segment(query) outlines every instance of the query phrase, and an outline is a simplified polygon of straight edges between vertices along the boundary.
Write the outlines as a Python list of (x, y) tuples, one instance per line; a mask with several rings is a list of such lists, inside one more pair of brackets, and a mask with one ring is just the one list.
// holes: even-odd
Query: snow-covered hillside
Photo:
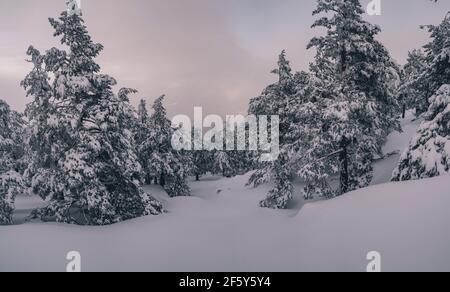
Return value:
[[(381, 253), (383, 271), (450, 271), (450, 211), (450, 177), (446, 176), (427, 180), (401, 183), (387, 183), (398, 156), (394, 155), (378, 162), (376, 166), (375, 185), (329, 201), (306, 202), (300, 197), (301, 181), (296, 184), (297, 199), (288, 210), (280, 211), (259, 208), (258, 204), (270, 188), (269, 184), (256, 189), (244, 186), (250, 175), (233, 178), (208, 177), (199, 182), (191, 182), (193, 197), (169, 198), (159, 187), (151, 186), (146, 189), (163, 202), (169, 212), (165, 215), (145, 217), (106, 227), (83, 227), (60, 224), (35, 222), (25, 223), (24, 218), (33, 208), (43, 203), (35, 198), (18, 197), (15, 226), (0, 227), (0, 271), (64, 271), (67, 263), (66, 256), (69, 251), (80, 251), (82, 258), (82, 270), (87, 271), (365, 271), (368, 263), (365, 256), (373, 250)], [(391, 135), (385, 149), (385, 153), (398, 152), (405, 148), (418, 123), (409, 118), (404, 122), (404, 133)]]
[(83, 271), (351, 271), (365, 271), (367, 265), (366, 256), (369, 251), (379, 251), (382, 256), (383, 271), (450, 271), (450, 211), (450, 177), (443, 177), (415, 182), (385, 184), (364, 189), (333, 200), (307, 204), (299, 211), (274, 211), (257, 207), (257, 203), (264, 195), (265, 191), (241, 188), (247, 177), (213, 180), (192, 184), (197, 197), (171, 199), (154, 187), (151, 191), (164, 200), (169, 211), (167, 215), (142, 218), (107, 227), (82, 227), (57, 224), (33, 223), (0, 228), (0, 271), (64, 271), (66, 263), (65, 256), (70, 250), (81, 251)]

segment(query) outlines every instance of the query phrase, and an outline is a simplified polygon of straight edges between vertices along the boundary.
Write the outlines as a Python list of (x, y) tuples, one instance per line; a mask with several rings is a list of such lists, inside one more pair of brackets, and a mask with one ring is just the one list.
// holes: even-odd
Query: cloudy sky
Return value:
[[(146, 98), (150, 102), (163, 93), (167, 95), (167, 105), (170, 115), (185, 113), (191, 114), (194, 106), (203, 106), (206, 113), (228, 114), (245, 113), (249, 98), (257, 96), (263, 88), (275, 79), (269, 72), (274, 68), (280, 51), (285, 48), (295, 70), (306, 70), (315, 52), (306, 50), (307, 42), (319, 32), (309, 28), (315, 19), (311, 16), (316, 0), (86, 0), (82, 0), (82, 8), (88, 28), (95, 41), (103, 44), (106, 48), (98, 60), (104, 72), (118, 79), (119, 85), (139, 89), (139, 95), (134, 96), (132, 101), (136, 105), (138, 98)], [(0, 0), (0, 96), (18, 110), (23, 110), (25, 105), (29, 102), (19, 84), (31, 67), (24, 61), (27, 47), (31, 44), (43, 51), (58, 44), (48, 23), (48, 17), (57, 17), (65, 7), (65, 0)], [(428, 40), (428, 34), (418, 28), (422, 24), (438, 24), (450, 9), (450, 1), (445, 0), (435, 4), (428, 0), (382, 0), (382, 16), (366, 16), (369, 21), (379, 24), (383, 31), (379, 37), (399, 63), (404, 63), (409, 50), (423, 45)], [(370, 0), (362, 0), (363, 5), (367, 4)]]

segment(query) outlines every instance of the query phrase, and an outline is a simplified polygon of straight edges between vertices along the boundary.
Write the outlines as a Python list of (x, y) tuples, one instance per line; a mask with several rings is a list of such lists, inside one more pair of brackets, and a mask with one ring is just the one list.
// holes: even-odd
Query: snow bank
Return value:
[(402, 132), (393, 132), (387, 137), (387, 141), (382, 150), (385, 156), (384, 159), (377, 161), (374, 166), (374, 177), (371, 184), (373, 185), (382, 184), (391, 181), (393, 172), (398, 165), (401, 156), (408, 147), (412, 137), (415, 135), (423, 119), (419, 118), (416, 118), (413, 112), (409, 111), (406, 116), (401, 122)]
[(196, 197), (170, 199), (158, 188), (152, 186), (151, 191), (163, 201), (170, 212), (164, 215), (146, 217), (107, 227), (83, 227), (58, 224), (32, 223), (0, 228), (0, 271), (64, 271), (67, 263), (65, 259), (67, 252), (75, 250), (82, 254), (82, 270), (87, 271), (298, 271), (365, 271), (367, 265), (366, 256), (369, 251), (379, 251), (382, 256), (382, 270), (387, 271), (450, 271), (450, 182), (449, 176), (420, 181), (380, 185), (357, 191), (333, 200), (307, 204), (300, 210), (275, 211), (256, 207), (258, 201), (264, 197), (270, 185), (255, 189), (242, 187), (248, 176), (229, 179), (212, 179), (192, 184), (192, 190)]

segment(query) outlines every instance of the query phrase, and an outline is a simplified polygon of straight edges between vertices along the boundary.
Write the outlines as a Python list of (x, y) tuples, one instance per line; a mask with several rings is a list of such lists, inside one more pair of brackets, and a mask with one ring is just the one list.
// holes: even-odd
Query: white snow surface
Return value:
[(390, 181), (394, 170), (398, 164), (401, 156), (408, 147), (411, 140), (415, 135), (423, 120), (423, 119), (415, 117), (413, 112), (409, 111), (406, 116), (406, 118), (401, 121), (402, 132), (393, 132), (388, 136), (387, 141), (382, 150), (385, 158), (374, 164), (374, 177), (372, 181), (372, 185), (382, 184)]
[[(366, 257), (369, 252), (376, 251), (381, 254), (381, 267), (383, 271), (450, 271), (450, 175), (415, 182), (388, 183), (394, 166), (383, 160), (377, 164), (377, 185), (328, 201), (305, 202), (300, 196), (302, 182), (296, 182), (297, 199), (288, 210), (273, 210), (258, 208), (258, 202), (265, 197), (271, 185), (265, 185), (258, 188), (244, 187), (250, 175), (233, 178), (208, 177), (199, 182), (191, 182), (193, 197), (169, 198), (158, 186), (148, 186), (147, 190), (163, 202), (169, 213), (159, 216), (149, 216), (106, 227), (85, 227), (51, 223), (33, 222), (25, 223), (24, 218), (30, 209), (43, 204), (34, 197), (18, 197), (16, 205), (15, 226), (0, 227), (0, 271), (65, 271), (67, 263), (66, 256), (69, 251), (81, 252), (81, 267), (83, 271), (137, 271), (220, 272), (224, 271), (243, 272), (306, 271), (365, 271), (368, 264)], [(414, 132), (417, 125), (411, 123), (403, 134), (393, 134), (386, 146), (386, 154), (408, 145), (407, 131)], [(382, 182), (382, 174), (390, 174), (388, 179)]]

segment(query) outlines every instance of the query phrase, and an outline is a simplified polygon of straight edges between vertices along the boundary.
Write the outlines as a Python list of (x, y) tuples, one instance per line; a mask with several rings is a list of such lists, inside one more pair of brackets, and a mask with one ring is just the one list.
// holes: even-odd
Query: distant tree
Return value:
[(172, 139), (174, 132), (171, 121), (167, 117), (166, 109), (163, 104), (165, 96), (160, 96), (155, 102), (153, 106), (153, 112), (149, 119), (148, 126), (150, 130), (145, 140), (141, 146), (139, 151), (146, 160), (144, 163), (148, 171), (147, 176), (158, 178), (160, 184), (167, 191), (170, 196), (190, 196), (190, 190), (187, 183), (187, 179), (193, 168), (192, 160), (190, 155), (184, 151), (177, 151), (172, 148)]
[(406, 109), (414, 109), (417, 116), (419, 116), (428, 110), (429, 104), (429, 98), (432, 93), (428, 82), (424, 82), (423, 78), (423, 74), (427, 69), (426, 57), (421, 50), (414, 50), (409, 53), (407, 63), (404, 67), (401, 85), (399, 90), (402, 97), (402, 100)]
[[(278, 68), (271, 72), (279, 77), (277, 82), (269, 86), (263, 91), (262, 95), (251, 100), (249, 107), (249, 114), (256, 115), (276, 115), (280, 117), (279, 135), (280, 147), (280, 155), (276, 161), (261, 163), (256, 171), (249, 180), (249, 184), (256, 186), (270, 181), (274, 181), (275, 185), (274, 189), (270, 191), (266, 199), (261, 202), (259, 206), (276, 209), (285, 209), (293, 196), (293, 189), (292, 182), (295, 172), (294, 162), (291, 158), (296, 152), (292, 149), (299, 137), (294, 137), (296, 132), (291, 131), (296, 124), (294, 118), (296, 113), (294, 109), (298, 103), (297, 96), (297, 91), (303, 89), (295, 81), (289, 62), (286, 58), (285, 50), (280, 55), (278, 61)], [(300, 81), (300, 75), (296, 75)]]
[[(211, 152), (204, 150), (197, 150), (193, 151), (192, 155), (193, 169), (193, 173), (192, 173), (195, 177), (196, 181), (200, 181), (200, 177), (212, 171), (213, 160), (213, 156)], [(195, 142), (195, 138), (201, 140), (202, 136), (201, 130), (193, 128), (192, 131), (192, 141)]]

